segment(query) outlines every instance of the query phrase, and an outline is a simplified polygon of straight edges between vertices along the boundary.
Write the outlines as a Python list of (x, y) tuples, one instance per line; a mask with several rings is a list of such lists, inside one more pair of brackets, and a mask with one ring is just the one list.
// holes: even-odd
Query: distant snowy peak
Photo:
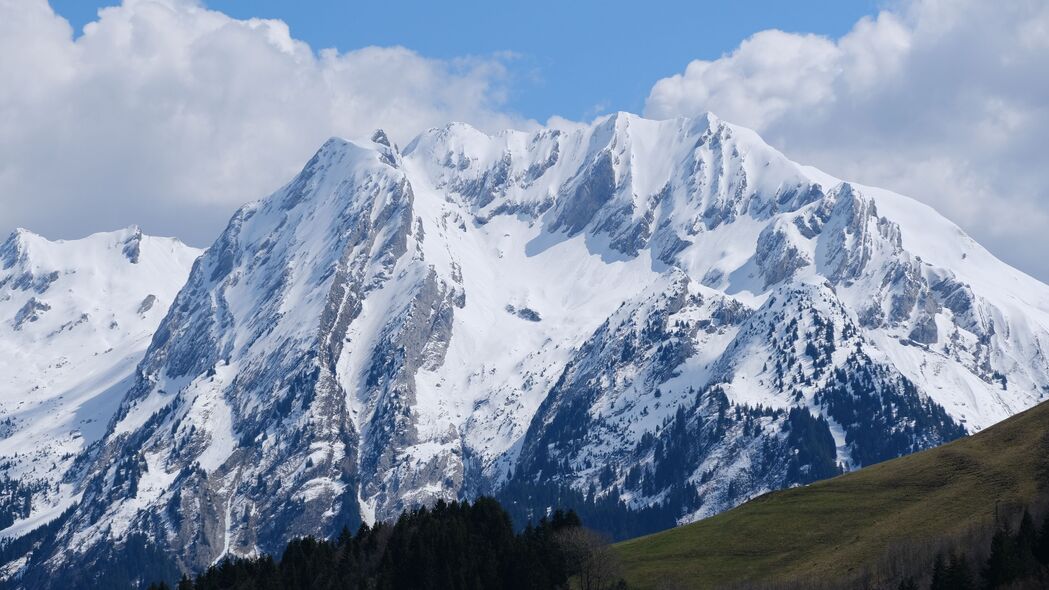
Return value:
[[(68, 566), (73, 556), (104, 560), (102, 548), (143, 532), (191, 570), (225, 555), (278, 550), (291, 535), (332, 535), (344, 526), (393, 517), (406, 507), (489, 492), (530, 510), (544, 511), (552, 494), (573, 493), (661, 513), (665, 524), (715, 513), (768, 490), (802, 483), (948, 441), (1031, 406), (1049, 393), (1049, 288), (1005, 265), (928, 207), (893, 193), (842, 181), (788, 160), (752, 132), (713, 117), (654, 121), (621, 112), (588, 125), (487, 134), (462, 123), (429, 130), (400, 150), (380, 130), (362, 140), (329, 139), (290, 184), (237, 212), (216, 242), (198, 259), (174, 302), (158, 289), (105, 300), (123, 311), (167, 308), (103, 436), (69, 482), (70, 497), (84, 498), (40, 557), (39, 577)], [(45, 284), (56, 268), (41, 266), (19, 283), (18, 301), (0, 310), (25, 327), (63, 317)], [(101, 240), (95, 256), (114, 256), (123, 269), (157, 266), (150, 240), (129, 234)], [(33, 260), (17, 237), (0, 249), (0, 261)], [(92, 284), (85, 292), (108, 293), (106, 284)]]
[[(186, 271), (200, 251), (185, 245), (176, 239), (145, 236), (136, 226), (116, 231), (97, 233), (82, 239), (51, 241), (27, 230), (17, 228), (0, 247), (0, 286), (5, 307), (20, 302), (50, 309), (59, 306), (50, 316), (63, 322), (72, 319), (62, 314), (107, 311), (106, 320), (118, 321), (127, 309), (129, 316), (144, 312), (144, 298), (137, 299), (137, 292), (153, 288), (160, 293), (172, 294), (180, 288)], [(45, 321), (34, 330), (44, 336), (52, 335), (54, 326)], [(43, 325), (53, 329), (44, 330)]]
[(145, 236), (136, 226), (121, 230), (94, 234), (83, 239), (51, 241), (24, 229), (15, 230), (0, 246), (0, 422), (3, 426), (0, 442), (0, 480), (15, 482), (4, 502), (0, 529), (17, 526), (0, 534), (13, 535), (53, 518), (75, 498), (70, 486), (62, 483), (75, 456), (101, 436), (126, 387), (126, 383), (199, 252), (174, 239)]

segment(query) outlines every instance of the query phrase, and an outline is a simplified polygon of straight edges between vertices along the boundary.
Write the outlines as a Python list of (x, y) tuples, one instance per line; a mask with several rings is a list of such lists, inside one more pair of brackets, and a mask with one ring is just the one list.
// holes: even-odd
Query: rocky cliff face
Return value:
[(843, 182), (788, 161), (749, 131), (715, 119), (652, 121), (620, 113), (589, 126), (488, 135), (460, 124), (426, 132), (401, 151), (380, 132), (368, 140), (327, 142), (294, 180), (269, 198), (243, 207), (195, 267), (156, 333), (103, 438), (79, 459), (69, 483), (81, 500), (21, 571), (32, 582), (145, 535), (186, 569), (200, 568), (225, 554), (277, 550), (290, 535), (331, 535), (343, 526), (390, 517), (409, 506), (540, 483), (599, 499), (616, 499), (632, 510), (657, 508), (682, 522), (718, 512), (764, 491), (810, 481), (943, 442), (992, 423), (1043, 399), (1049, 385), (1049, 288), (1002, 264), (935, 212), (899, 195)]

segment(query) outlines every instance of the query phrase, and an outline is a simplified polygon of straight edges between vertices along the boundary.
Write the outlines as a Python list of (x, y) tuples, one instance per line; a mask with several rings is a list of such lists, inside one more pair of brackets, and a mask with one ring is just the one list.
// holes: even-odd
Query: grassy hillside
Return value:
[(751, 583), (809, 579), (826, 582), (856, 576), (864, 566), (885, 559), (889, 547), (910, 547), (957, 535), (992, 520), (997, 508), (1026, 504), (1044, 496), (1049, 486), (1049, 401), (975, 435), (944, 446), (880, 464), (802, 488), (770, 493), (713, 518), (616, 545), (632, 588), (713, 588)]

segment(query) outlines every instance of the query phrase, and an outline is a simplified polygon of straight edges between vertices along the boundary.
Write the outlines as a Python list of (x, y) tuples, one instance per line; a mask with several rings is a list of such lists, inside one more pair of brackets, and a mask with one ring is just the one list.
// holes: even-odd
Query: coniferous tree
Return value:
[(1017, 570), (1015, 575), (1019, 577), (1028, 576), (1036, 573), (1039, 568), (1039, 563), (1036, 555), (1038, 551), (1038, 532), (1029, 511), (1025, 509), (1018, 527), (1014, 543), (1014, 548)]
[(991, 543), (990, 553), (982, 572), (982, 576), (985, 584), (989, 588), (995, 588), (1004, 585), (1015, 578), (1019, 570), (1014, 541), (1006, 528), (1000, 528), (993, 536)]
[(953, 555), (946, 569), (946, 579), (947, 587), (956, 590), (975, 590), (976, 586), (972, 572), (967, 559), (964, 554), (955, 556)]
[(947, 569), (943, 554), (941, 553), (936, 556), (933, 568), (932, 577), (930, 585), (930, 590), (950, 590), (947, 584)]
[(1049, 565), (1049, 511), (1047, 511), (1038, 534), (1037, 543), (1035, 549), (1036, 560), (1043, 565)]

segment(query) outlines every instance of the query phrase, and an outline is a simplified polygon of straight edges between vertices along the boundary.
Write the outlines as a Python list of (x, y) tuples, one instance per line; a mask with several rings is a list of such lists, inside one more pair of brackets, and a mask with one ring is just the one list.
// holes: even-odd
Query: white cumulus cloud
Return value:
[(402, 144), (425, 128), (459, 119), (490, 130), (531, 124), (503, 113), (505, 56), (436, 61), (400, 47), (370, 47), (347, 52), (314, 49), (292, 37), (286, 24), (275, 20), (238, 20), (189, 0), (127, 0), (120, 6), (107, 8), (77, 38), (67, 21), (54, 13), (45, 0), (0, 0), (0, 232), (22, 225), (51, 237), (77, 237), (91, 231), (138, 223), (148, 232), (175, 235), (197, 244), (209, 244), (235, 207), (266, 194), (288, 180), (331, 134), (357, 138), (380, 126)]
[(1049, 275), (1049, 192), (1049, 74), (1049, 4), (1041, 0), (913, 0), (896, 3), (876, 17), (862, 19), (840, 39), (770, 30), (757, 33), (717, 60), (693, 60), (682, 73), (656, 82), (646, 102), (646, 115), (659, 118), (713, 111), (723, 118), (754, 129), (794, 159), (849, 179), (888, 188), (926, 201), (964, 227), (999, 256), (1046, 281)]

